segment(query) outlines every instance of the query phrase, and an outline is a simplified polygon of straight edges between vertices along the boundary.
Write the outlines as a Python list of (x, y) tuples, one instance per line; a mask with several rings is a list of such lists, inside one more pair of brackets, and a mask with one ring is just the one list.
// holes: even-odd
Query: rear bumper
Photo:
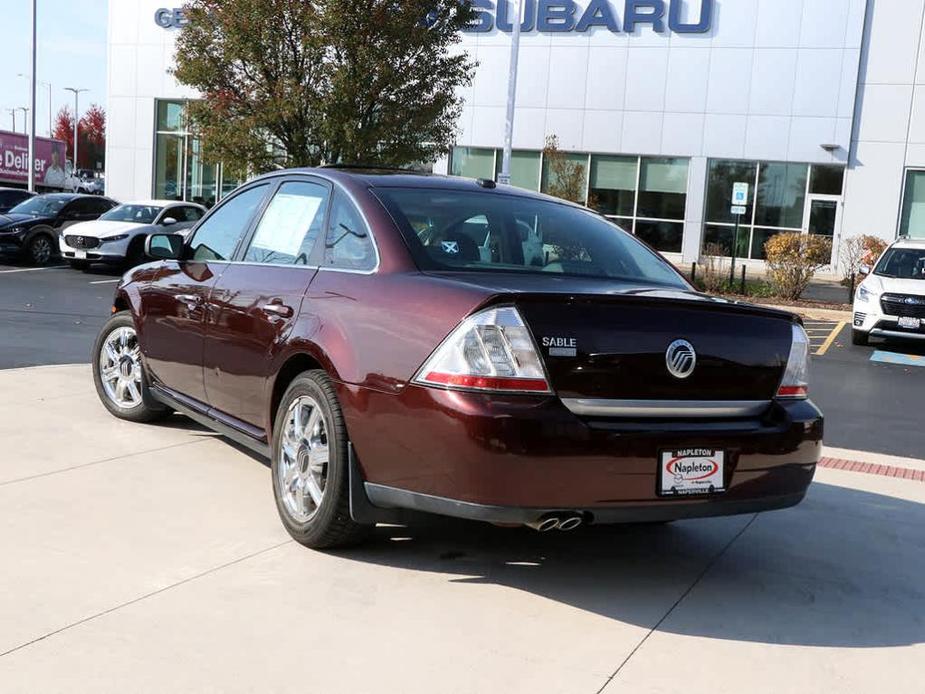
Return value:
[[(630, 420), (618, 418), (585, 418), (572, 413), (555, 397), (478, 395), (409, 386), (397, 397), (342, 384), (340, 396), (370, 501), (381, 508), (404, 508), (502, 523), (524, 523), (553, 511), (579, 511), (595, 523), (627, 522), (739, 514), (791, 506), (803, 499), (822, 451), (823, 417), (811, 402), (772, 403), (760, 417), (723, 420)], [(708, 497), (664, 498), (657, 493), (659, 451), (683, 448), (721, 449), (727, 452), (726, 492)]]

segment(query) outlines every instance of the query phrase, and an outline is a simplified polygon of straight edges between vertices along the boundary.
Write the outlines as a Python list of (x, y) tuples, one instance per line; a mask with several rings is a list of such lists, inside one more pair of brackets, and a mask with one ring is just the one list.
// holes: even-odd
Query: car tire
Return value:
[(87, 261), (75, 260), (70, 260), (69, 264), (72, 269), (81, 271), (85, 271), (89, 268), (89, 264)]
[(150, 392), (148, 377), (137, 341), (133, 319), (127, 310), (113, 315), (102, 328), (94, 344), (91, 360), (95, 387), (101, 402), (111, 414), (120, 419), (142, 423), (158, 421), (170, 415), (172, 411), (154, 399)]
[(862, 331), (856, 330), (852, 330), (852, 344), (856, 346), (869, 346), (869, 337), (868, 333)]
[(274, 496), (281, 520), (292, 538), (310, 549), (327, 549), (354, 545), (366, 539), (371, 527), (354, 522), (350, 514), (349, 500), (348, 438), (342, 412), (331, 380), (324, 371), (315, 370), (303, 373), (294, 379), (283, 396), (277, 411), (273, 435), (271, 470)]
[(26, 246), (26, 256), (30, 263), (37, 266), (44, 266), (48, 264), (54, 256), (54, 248), (53, 239), (48, 235), (44, 233), (37, 233), (31, 237)]

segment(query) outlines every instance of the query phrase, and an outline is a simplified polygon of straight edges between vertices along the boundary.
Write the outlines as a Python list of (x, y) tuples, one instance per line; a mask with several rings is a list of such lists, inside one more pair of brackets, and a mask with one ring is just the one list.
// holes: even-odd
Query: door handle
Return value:
[(293, 309), (289, 306), (279, 303), (268, 303), (261, 306), (261, 310), (268, 314), (284, 318), (291, 318), (294, 313)]

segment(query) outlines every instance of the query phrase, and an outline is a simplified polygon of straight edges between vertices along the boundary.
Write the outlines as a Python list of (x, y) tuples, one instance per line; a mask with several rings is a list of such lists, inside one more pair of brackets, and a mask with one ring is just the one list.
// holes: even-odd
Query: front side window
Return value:
[(314, 247), (323, 227), (329, 195), (327, 186), (307, 181), (283, 183), (267, 207), (256, 230), (244, 260), (250, 262), (280, 265), (308, 265)]
[(375, 250), (366, 225), (357, 209), (344, 194), (339, 191), (335, 193), (325, 246), (324, 266), (330, 268), (363, 271), (371, 271), (376, 265)]
[(921, 248), (892, 248), (887, 251), (877, 265), (875, 274), (884, 277), (911, 280), (920, 280), (925, 281), (925, 247)]
[[(564, 204), (497, 193), (416, 189), (383, 188), (376, 191), (396, 220), (419, 267), (426, 271), (510, 272), (637, 281), (684, 289), (688, 286), (669, 263), (618, 227), (590, 211)], [(485, 223), (476, 236), (472, 232), (483, 219)]]
[(248, 189), (230, 199), (224, 204), (207, 220), (198, 228), (191, 242), (191, 257), (196, 261), (227, 260), (231, 258), (240, 240), (250, 225), (254, 215), (261, 204), (269, 188), (269, 184), (262, 184)]

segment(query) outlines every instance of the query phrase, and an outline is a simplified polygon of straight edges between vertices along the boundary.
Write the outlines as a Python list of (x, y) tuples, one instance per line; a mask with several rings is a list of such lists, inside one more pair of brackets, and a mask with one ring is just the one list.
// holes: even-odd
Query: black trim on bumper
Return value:
[(417, 493), (367, 482), (363, 485), (369, 505), (389, 511), (399, 509), (501, 524), (524, 524), (536, 522), (548, 515), (581, 513), (589, 524), (606, 524), (652, 522), (746, 514), (789, 508), (800, 503), (805, 496), (806, 491), (790, 495), (740, 500), (725, 500), (720, 497), (696, 502), (654, 501), (641, 504), (626, 503), (618, 506), (587, 508), (525, 508), (483, 505)]

